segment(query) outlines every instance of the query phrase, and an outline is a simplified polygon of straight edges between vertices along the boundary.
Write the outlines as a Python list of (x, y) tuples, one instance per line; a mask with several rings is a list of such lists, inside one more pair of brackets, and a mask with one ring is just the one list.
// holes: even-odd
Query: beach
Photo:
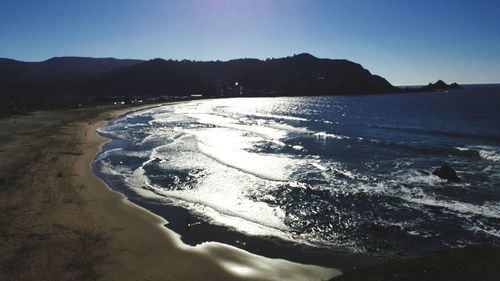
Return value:
[(39, 111), (22, 115), (14, 115), (0, 119), (0, 251), (0, 280), (331, 280), (338, 276), (342, 280), (421, 280), (433, 278), (437, 280), (470, 280), (476, 277), (486, 280), (494, 280), (498, 274), (499, 249), (492, 246), (471, 246), (413, 258), (377, 257), (360, 254), (350, 254), (344, 251), (309, 252), (306, 248), (237, 233), (224, 227), (203, 223), (187, 232), (182, 227), (187, 212), (179, 207), (156, 205), (151, 201), (135, 201), (113, 190), (93, 173), (94, 159), (108, 139), (97, 134), (97, 130), (121, 115), (160, 104), (135, 106), (91, 106), (74, 109)]
[(94, 106), (67, 110), (42, 111), (0, 119), (2, 130), (0, 134), (0, 222), (2, 226), (0, 230), (0, 280), (216, 280), (325, 280), (340, 274), (340, 270), (261, 257), (225, 244), (208, 242), (195, 246), (182, 244), (178, 235), (164, 226), (167, 221), (130, 202), (121, 194), (113, 191), (92, 173), (92, 161), (107, 139), (96, 134), (96, 130), (109, 120), (140, 107)]

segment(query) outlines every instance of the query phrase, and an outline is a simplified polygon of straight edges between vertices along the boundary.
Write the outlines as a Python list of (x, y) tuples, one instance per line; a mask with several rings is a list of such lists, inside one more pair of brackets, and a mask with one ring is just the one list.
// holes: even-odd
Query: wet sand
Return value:
[(165, 227), (166, 221), (143, 208), (131, 203), (121, 194), (111, 190), (93, 174), (91, 164), (96, 154), (107, 140), (94, 132), (102, 124), (124, 113), (139, 108), (95, 107), (72, 110), (43, 111), (21, 116), (13, 116), (0, 119), (0, 246), (0, 280), (326, 280), (341, 273), (336, 269), (302, 264), (259, 256), (222, 243), (208, 242), (195, 246), (183, 244), (177, 234)]
[[(163, 197), (159, 199), (143, 197), (121, 183), (116, 181), (109, 185), (126, 196), (128, 200), (160, 216), (169, 222), (166, 227), (180, 235), (181, 241), (186, 244), (194, 246), (209, 241), (219, 242), (225, 244), (231, 245), (255, 254), (271, 258), (281, 258), (299, 263), (310, 264), (339, 269), (343, 272), (347, 272), (357, 268), (369, 266), (383, 262), (383, 259), (372, 255), (351, 253), (341, 249), (335, 250), (315, 247), (303, 244), (299, 244), (273, 237), (250, 236), (228, 227), (209, 223), (206, 221), (210, 219), (201, 217), (185, 208), (171, 204), (166, 204)], [(106, 179), (98, 170), (98, 168), (94, 168), (96, 174), (101, 178)]]

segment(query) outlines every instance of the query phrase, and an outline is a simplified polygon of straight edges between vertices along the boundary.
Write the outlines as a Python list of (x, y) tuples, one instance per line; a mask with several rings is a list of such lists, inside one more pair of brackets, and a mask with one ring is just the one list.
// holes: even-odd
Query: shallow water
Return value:
[[(226, 226), (249, 235), (270, 236), (326, 248), (339, 248), (357, 252), (409, 255), (480, 243), (500, 244), (500, 86), (470, 86), (457, 92), (341, 97), (238, 98), (190, 101), (132, 113), (113, 121), (99, 131), (113, 140), (96, 159), (96, 166), (110, 184), (124, 184), (145, 198), (153, 197), (167, 204), (173, 204), (187, 208), (210, 223)], [(445, 162), (454, 167), (462, 181), (451, 183), (421, 172), (430, 172)]]

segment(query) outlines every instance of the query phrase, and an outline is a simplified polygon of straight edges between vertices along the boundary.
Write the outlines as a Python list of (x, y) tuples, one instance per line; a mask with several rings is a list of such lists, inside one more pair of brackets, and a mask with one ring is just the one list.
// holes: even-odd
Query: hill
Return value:
[(60, 91), (62, 89), (69, 88), (88, 76), (93, 76), (120, 68), (144, 62), (139, 60), (125, 60), (110, 58), (61, 57), (55, 57), (48, 60), (40, 62), (25, 62), (2, 58), (0, 58), (0, 92), (6, 95), (29, 94), (51, 93)]
[(7, 95), (46, 95), (105, 96), (184, 96), (194, 94), (202, 94), (206, 96), (266, 96), (289, 95), (341, 95), (393, 92), (399, 90), (384, 79), (371, 73), (360, 65), (346, 60), (321, 59), (308, 54), (300, 54), (290, 57), (264, 60), (250, 59), (241, 59), (226, 61), (179, 61), (156, 59), (149, 61), (69, 57), (54, 58), (41, 62), (22, 62), (6, 59), (0, 59), (0, 91)]

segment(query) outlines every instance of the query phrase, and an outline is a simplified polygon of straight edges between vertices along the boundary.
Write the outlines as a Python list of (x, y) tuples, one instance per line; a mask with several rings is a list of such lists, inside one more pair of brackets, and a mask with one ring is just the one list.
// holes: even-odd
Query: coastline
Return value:
[[(151, 280), (305, 280), (324, 280), (340, 274), (339, 270), (262, 257), (222, 243), (207, 242), (194, 247), (183, 244), (177, 234), (165, 227), (166, 220), (128, 201), (125, 196), (112, 190), (100, 179), (92, 173), (92, 161), (107, 139), (97, 134), (96, 129), (111, 119), (128, 112), (148, 107), (92, 107), (73, 110), (43, 111), (24, 116), (17, 116), (1, 119), (2, 126), (13, 135), (2, 134), (0, 156), (4, 164), (2, 171), (2, 198), (15, 193), (8, 202), (3, 198), (1, 206), (2, 210), (14, 210), (17, 221), (11, 221), (5, 230), (15, 243), (1, 243), (3, 253), (1, 278), (27, 280), (35, 278), (57, 279), (64, 277), (74, 280), (136, 280), (140, 279)], [(25, 257), (15, 258), (21, 253), (30, 253)], [(26, 240), (37, 236), (38, 240)], [(2, 221), (8, 218), (2, 215)]]
[[(111, 179), (101, 172), (98, 164), (93, 162), (92, 170), (95, 175), (107, 184), (108, 188), (124, 195), (127, 201), (143, 208), (166, 221), (164, 226), (175, 233), (179, 238), (178, 243), (195, 246), (209, 242), (214, 242), (235, 247), (263, 257), (275, 259), (281, 259), (302, 264), (307, 264), (338, 269), (342, 272), (348, 272), (354, 269), (378, 264), (384, 261), (383, 257), (359, 253), (352, 253), (344, 249), (326, 248), (316, 247), (312, 245), (302, 244), (293, 241), (271, 236), (252, 236), (226, 226), (211, 223), (204, 217), (176, 204), (169, 204), (162, 200), (158, 200), (155, 196), (149, 198), (142, 195), (122, 182)], [(113, 145), (113, 139), (105, 134), (100, 135), (107, 139), (98, 153), (105, 153), (107, 149), (115, 149), (117, 145)], [(186, 227), (187, 217), (192, 223), (191, 227)], [(124, 116), (137, 111), (133, 110), (119, 115)], [(110, 144), (110, 148), (105, 147)]]
[[(246, 247), (235, 244), (227, 245), (227, 240), (236, 237), (247, 243), (253, 238), (235, 231), (227, 236), (216, 234), (219, 238), (218, 242), (203, 242), (195, 237), (190, 240), (184, 241), (172, 225), (171, 217), (161, 215), (162, 210), (155, 212), (145, 204), (135, 203), (119, 192), (124, 203), (138, 208), (157, 218), (161, 222), (154, 225), (170, 236), (171, 242), (181, 250), (189, 249), (202, 252), (212, 262), (220, 262), (220, 266), (228, 271), (230, 280), (280, 280), (284, 278), (288, 280), (376, 280), (380, 278), (389, 280), (394, 279), (415, 280), (439, 277), (439, 279), (470, 280), (477, 277), (481, 277), (485, 280), (495, 280), (499, 269), (494, 265), (498, 262), (500, 253), (499, 248), (487, 245), (478, 245), (455, 249), (434, 255), (409, 258), (393, 258), (385, 261), (364, 255), (350, 254), (346, 252), (322, 251), (308, 253), (307, 247), (283, 254), (282, 249), (291, 249), (292, 245), (278, 239), (278, 243), (285, 243), (279, 246), (273, 241), (254, 238), (257, 242)], [(277, 246), (280, 254), (273, 258), (268, 258), (260, 256), (271, 251), (255, 251), (255, 245), (262, 247), (273, 247), (272, 252)], [(227, 227), (211, 225), (204, 222), (207, 231), (227, 231)], [(121, 111), (111, 119), (146, 108), (148, 106), (137, 109)], [(278, 258), (281, 257), (287, 258), (301, 254), (305, 255), (292, 262)], [(104, 142), (99, 146), (99, 152), (103, 145), (111, 140), (106, 138)], [(201, 278), (212, 280), (205, 274), (200, 274)], [(330, 260), (325, 262), (317, 262), (322, 257)], [(226, 275), (216, 275), (214, 279), (218, 280)], [(96, 129), (101, 126), (110, 119), (105, 119)], [(236, 258), (237, 255), (246, 255), (243, 259)], [(162, 211), (171, 211), (172, 205)], [(107, 190), (112, 190), (111, 186), (106, 186)], [(93, 161), (98, 152), (91, 157)], [(180, 225), (184, 223), (182, 215)], [(257, 255), (245, 251), (257, 252)], [(200, 231), (197, 235), (205, 235)], [(157, 207), (163, 205), (151, 204)], [(254, 271), (254, 276), (248, 273)], [(182, 226), (177, 229), (182, 231)], [(180, 207), (174, 207), (187, 211)], [(169, 218), (168, 224), (165, 218)], [(305, 265), (311, 263), (316, 265)]]
[[(181, 242), (190, 246), (194, 246), (208, 242), (216, 242), (232, 246), (264, 257), (278, 259), (285, 259), (289, 261), (305, 264), (310, 264), (332, 268), (336, 268), (344, 272), (351, 271), (356, 268), (369, 266), (383, 262), (383, 258), (362, 254), (350, 253), (346, 251), (331, 249), (325, 249), (303, 244), (298, 244), (291, 241), (285, 240), (275, 237), (261, 237), (248, 235), (232, 229), (226, 226), (213, 224), (205, 221), (206, 219), (181, 206), (166, 204), (162, 201), (158, 201), (154, 198), (145, 198), (139, 195), (129, 188), (119, 183), (112, 184), (108, 183), (110, 188), (126, 196), (128, 201), (140, 206), (168, 221), (167, 228), (177, 234)], [(189, 218), (193, 225), (188, 228), (186, 226), (186, 218)], [(99, 172), (95, 171), (99, 177), (106, 181), (105, 176)]]
[[(262, 257), (237, 248), (219, 243), (204, 243), (195, 247), (183, 244), (179, 236), (165, 226), (166, 220), (128, 201), (124, 195), (114, 191), (92, 173), (92, 162), (106, 140), (94, 131), (103, 124), (125, 113), (155, 105), (146, 105), (142, 107), (96, 106), (75, 109), (40, 111), (34, 113), (0, 118), (0, 193), (0, 280), (224, 280), (326, 280), (342, 273), (338, 270)], [(491, 246), (470, 246), (463, 249), (454, 249), (440, 255), (393, 260), (343, 273), (338, 280), (419, 280), (432, 278), (438, 280), (496, 280), (499, 274), (500, 248)]]

